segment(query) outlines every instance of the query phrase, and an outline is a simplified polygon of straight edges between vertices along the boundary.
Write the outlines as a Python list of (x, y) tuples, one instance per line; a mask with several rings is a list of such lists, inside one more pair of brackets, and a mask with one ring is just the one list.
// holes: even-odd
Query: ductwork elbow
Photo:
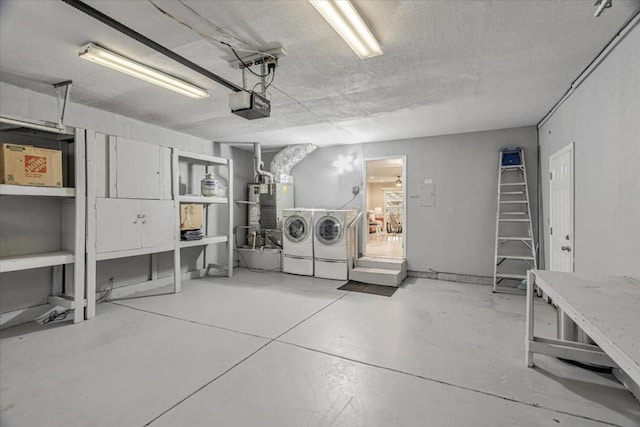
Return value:
[(298, 163), (318, 148), (315, 144), (299, 144), (301, 145), (290, 146), (286, 147), (277, 154), (274, 157), (270, 164), (270, 169), (277, 183), (285, 182), (289, 182), (288, 179), (291, 173), (291, 169)]

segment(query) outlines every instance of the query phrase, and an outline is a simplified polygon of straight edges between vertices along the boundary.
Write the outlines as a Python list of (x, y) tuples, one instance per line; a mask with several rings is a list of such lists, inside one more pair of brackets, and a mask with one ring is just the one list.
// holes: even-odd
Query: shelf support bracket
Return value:
[(57, 106), (58, 120), (57, 124), (59, 128), (64, 128), (63, 122), (67, 104), (69, 100), (72, 83), (71, 79), (58, 83), (52, 85), (57, 91)]

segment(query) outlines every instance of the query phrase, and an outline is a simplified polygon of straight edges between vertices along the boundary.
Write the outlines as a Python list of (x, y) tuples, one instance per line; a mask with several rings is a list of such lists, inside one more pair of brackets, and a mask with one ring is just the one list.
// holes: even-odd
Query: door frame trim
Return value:
[[(363, 222), (365, 232), (361, 233), (361, 246), (363, 249), (363, 254), (366, 254), (367, 241), (369, 235), (368, 231), (367, 198), (367, 162), (377, 160), (402, 159), (402, 175), (403, 215), (404, 223), (402, 229), (402, 258), (407, 259), (407, 239), (406, 241), (408, 219), (407, 214), (407, 154), (399, 154), (397, 155), (378, 156), (368, 157), (364, 157), (364, 165), (362, 169), (363, 184), (363, 195), (364, 203), (363, 210), (365, 219)], [(398, 258), (396, 257), (388, 257), (391, 258)]]
[[(570, 178), (571, 196), (571, 208), (570, 206), (572, 245), (570, 255), (571, 256), (572, 272), (575, 272), (575, 190), (575, 142), (572, 142), (550, 155), (549, 160), (549, 172), (552, 173), (552, 164), (554, 160), (569, 152), (570, 154), (570, 161), (571, 173)], [(551, 217), (553, 210), (552, 202), (553, 200), (551, 186), (551, 175), (549, 181), (549, 231), (548, 235), (549, 247), (549, 270), (552, 270), (553, 254), (553, 244), (551, 232)]]

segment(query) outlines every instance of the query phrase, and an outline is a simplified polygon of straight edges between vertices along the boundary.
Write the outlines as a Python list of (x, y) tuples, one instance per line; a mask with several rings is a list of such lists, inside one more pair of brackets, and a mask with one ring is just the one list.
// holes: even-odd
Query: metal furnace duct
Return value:
[(291, 182), (290, 177), (291, 169), (309, 154), (317, 149), (317, 146), (313, 144), (303, 144), (299, 145), (291, 146), (286, 147), (277, 154), (274, 157), (270, 164), (270, 170), (274, 178), (276, 183), (287, 183)]

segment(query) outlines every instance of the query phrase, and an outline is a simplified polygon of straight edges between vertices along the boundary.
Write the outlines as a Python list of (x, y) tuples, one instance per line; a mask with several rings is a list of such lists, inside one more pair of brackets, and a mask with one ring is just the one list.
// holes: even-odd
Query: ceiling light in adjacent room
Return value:
[(346, 0), (309, 0), (310, 2), (361, 59), (365, 59), (383, 54), (382, 50), (379, 44), (371, 32), (350, 1)]
[(189, 97), (199, 99), (205, 98), (209, 96), (207, 91), (184, 81), (127, 58), (103, 48), (93, 43), (85, 45), (79, 55), (82, 58), (113, 69), (156, 85), (176, 92)]
[(395, 186), (397, 187), (401, 187), (402, 185), (402, 179), (401, 181), (400, 176), (398, 176), (395, 182)]

